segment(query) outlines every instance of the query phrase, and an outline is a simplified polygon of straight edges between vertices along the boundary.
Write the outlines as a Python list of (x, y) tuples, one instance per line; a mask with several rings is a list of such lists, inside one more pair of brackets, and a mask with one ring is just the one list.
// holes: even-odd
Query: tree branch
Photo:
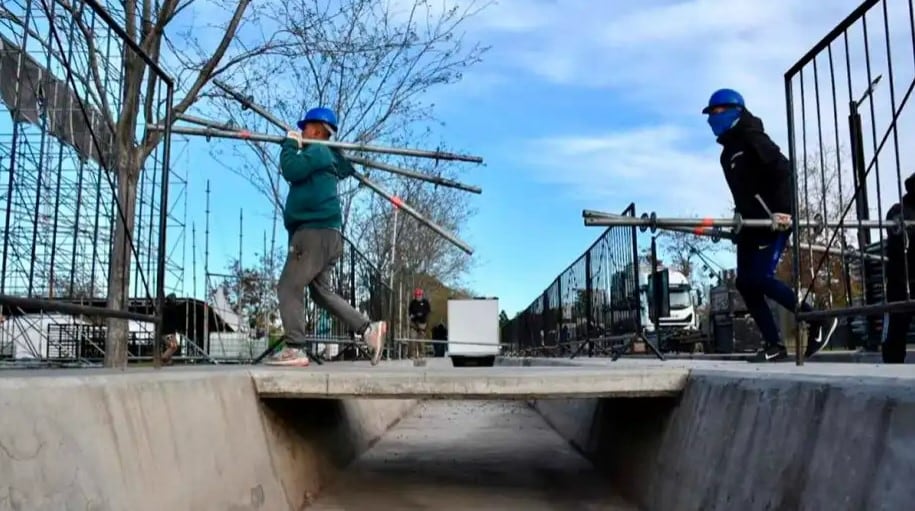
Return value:
[[(211, 78), (214, 70), (224, 55), (235, 36), (239, 25), (250, 0), (239, 0), (235, 11), (219, 44), (198, 74), (193, 84), (185, 96), (172, 110), (172, 120), (176, 114), (184, 113), (187, 109), (196, 99), (201, 89)], [(150, 154), (155, 148), (162, 136), (161, 132), (151, 132), (147, 131), (144, 151), (144, 155)]]

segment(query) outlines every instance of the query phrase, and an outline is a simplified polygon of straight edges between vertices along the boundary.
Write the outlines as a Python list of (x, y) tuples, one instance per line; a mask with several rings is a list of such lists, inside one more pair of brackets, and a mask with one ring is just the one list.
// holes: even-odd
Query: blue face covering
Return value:
[(708, 122), (715, 136), (720, 136), (729, 130), (738, 122), (741, 111), (737, 108), (730, 108), (721, 112), (708, 115)]

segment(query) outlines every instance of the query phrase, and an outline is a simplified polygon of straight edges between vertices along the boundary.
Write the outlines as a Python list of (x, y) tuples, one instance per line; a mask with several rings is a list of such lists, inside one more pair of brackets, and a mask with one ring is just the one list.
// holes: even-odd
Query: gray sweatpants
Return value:
[(332, 229), (300, 229), (294, 233), (289, 245), (287, 257), (278, 285), (278, 295), (280, 314), (285, 333), (285, 345), (293, 347), (303, 347), (306, 343), (306, 330), (304, 312), (304, 287), (309, 287), (311, 297), (318, 306), (323, 308), (342, 321), (357, 334), (361, 334), (369, 324), (369, 320), (342, 298), (334, 293), (330, 287), (330, 272), (343, 253), (343, 240), (340, 232)]

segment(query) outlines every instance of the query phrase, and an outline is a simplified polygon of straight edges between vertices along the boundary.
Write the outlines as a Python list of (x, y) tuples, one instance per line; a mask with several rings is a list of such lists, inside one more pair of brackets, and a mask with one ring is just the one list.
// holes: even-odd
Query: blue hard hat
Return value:
[(297, 125), (300, 129), (304, 129), (305, 124), (309, 122), (318, 122), (326, 124), (331, 127), (334, 132), (336, 132), (338, 128), (338, 123), (336, 115), (331, 109), (323, 107), (311, 108), (306, 112), (302, 120), (298, 121)]
[(712, 94), (707, 105), (702, 111), (703, 114), (708, 114), (712, 108), (720, 106), (745, 107), (744, 99), (737, 91), (730, 89), (719, 89)]

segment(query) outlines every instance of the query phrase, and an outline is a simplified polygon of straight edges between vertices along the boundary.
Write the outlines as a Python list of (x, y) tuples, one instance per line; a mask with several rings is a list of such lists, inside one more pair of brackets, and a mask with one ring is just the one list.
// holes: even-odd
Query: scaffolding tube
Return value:
[[(472, 193), (481, 194), (482, 190), (478, 187), (464, 184), (453, 180), (424, 174), (399, 167), (365, 158), (346, 156), (348, 160), (356, 164), (431, 183), (436, 185), (458, 189)], [(173, 132), (178, 130), (192, 129), (196, 132), (186, 134), (201, 135), (208, 137), (215, 136), (219, 138), (239, 138), (245, 140), (251, 140), (250, 132), (238, 129), (229, 123), (222, 123), (180, 113), (177, 118), (221, 132), (231, 132), (245, 135), (237, 137), (220, 137), (209, 133), (205, 130), (201, 133), (199, 128), (187, 128), (178, 126), (172, 128)], [(280, 142), (286, 137), (263, 135), (271, 138), (265, 141), (272, 142), (276, 141)]]
[[(482, 163), (483, 159), (477, 156), (465, 155), (441, 151), (435, 151), (401, 148), (396, 148), (384, 146), (376, 146), (353, 143), (315, 139), (305, 139), (309, 143), (318, 143), (342, 149), (408, 156), (421, 157), (439, 160), (462, 161), (474, 163)], [(286, 125), (253, 101), (251, 97), (246, 97), (232, 89), (220, 80), (214, 79), (213, 83), (247, 108), (254, 111), (278, 127), (289, 129)]]
[[(653, 234), (658, 228), (679, 227), (694, 227), (700, 229), (718, 227), (732, 227), (737, 233), (743, 228), (771, 228), (776, 225), (771, 219), (744, 219), (739, 214), (731, 218), (699, 218), (657, 217), (653, 211), (650, 215), (646, 213), (639, 218), (628, 217), (591, 210), (583, 210), (584, 222), (586, 226), (638, 226), (642, 232), (650, 229)], [(899, 221), (895, 222), (876, 220), (861, 220), (853, 223), (824, 221), (820, 215), (816, 215), (813, 220), (805, 220), (791, 221), (799, 227), (819, 229), (829, 228), (836, 229), (855, 229), (863, 227), (878, 228), (885, 228), (895, 232), (900, 232), (907, 227), (915, 227), (915, 221)]]

